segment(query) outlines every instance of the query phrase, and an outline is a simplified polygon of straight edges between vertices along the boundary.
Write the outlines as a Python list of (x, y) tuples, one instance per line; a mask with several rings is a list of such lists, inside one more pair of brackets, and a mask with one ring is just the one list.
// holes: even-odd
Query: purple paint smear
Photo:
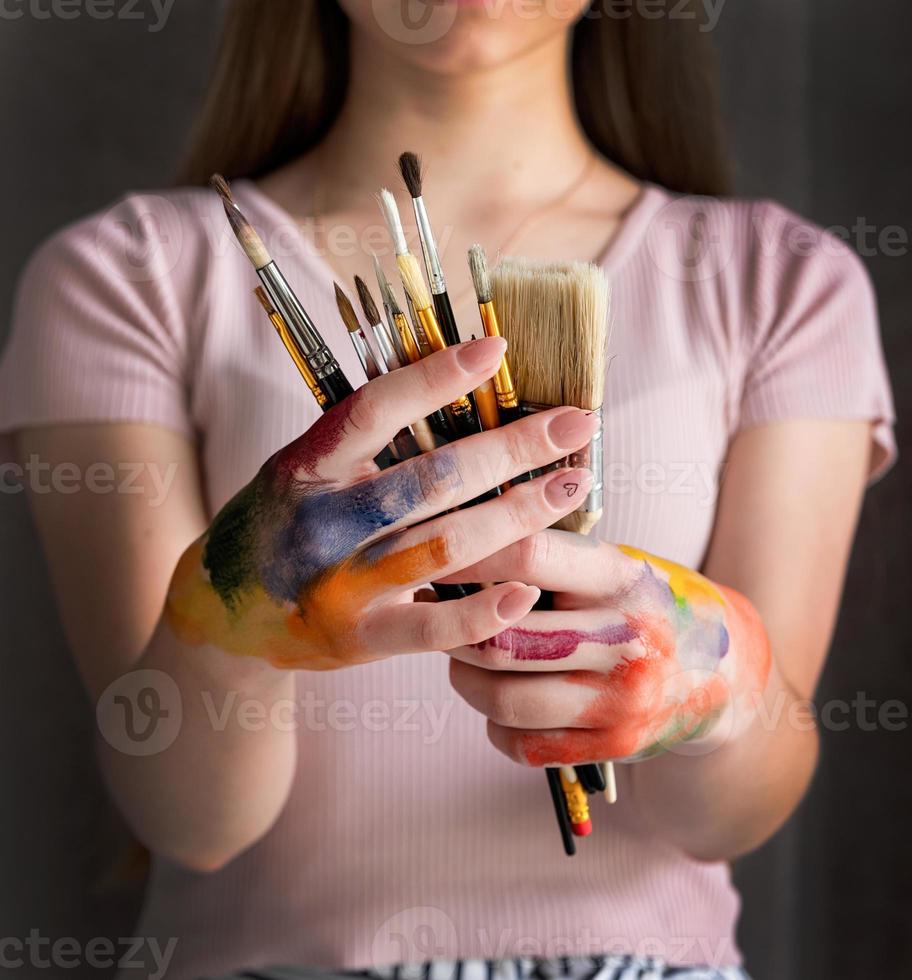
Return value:
[[(607, 645), (617, 645), (631, 642), (637, 638), (637, 632), (627, 623), (609, 625), (594, 631), (567, 630), (545, 631), (532, 631), (520, 629), (507, 629), (486, 642), (497, 649), (511, 651), (514, 660), (529, 660), (546, 661), (566, 658), (574, 654), (581, 644), (589, 642)], [(486, 643), (476, 645), (480, 649), (486, 647)]]

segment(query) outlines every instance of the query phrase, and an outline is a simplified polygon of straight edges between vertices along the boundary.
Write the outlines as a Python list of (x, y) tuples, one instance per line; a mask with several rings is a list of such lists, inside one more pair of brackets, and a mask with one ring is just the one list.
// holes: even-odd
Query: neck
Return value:
[(490, 197), (508, 191), (513, 200), (546, 198), (575, 177), (594, 154), (576, 122), (566, 60), (566, 37), (558, 36), (497, 67), (457, 75), (432, 72), (406, 62), (355, 32), (352, 41), (352, 64), (349, 93), (342, 115), (318, 151), (318, 162), (327, 206), (350, 200), (353, 192), (373, 193), (381, 185), (399, 186), (394, 163), (403, 150), (412, 149), (421, 155), (437, 186), (447, 186), (449, 199), (470, 198), (481, 185)]

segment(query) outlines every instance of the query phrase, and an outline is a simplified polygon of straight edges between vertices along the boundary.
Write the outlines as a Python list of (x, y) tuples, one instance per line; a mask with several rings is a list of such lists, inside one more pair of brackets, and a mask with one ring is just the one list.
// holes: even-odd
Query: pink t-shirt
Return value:
[[(483, 719), (453, 694), (447, 679), (447, 657), (433, 651), (332, 673), (298, 673), (299, 772), (287, 806), (268, 836), (217, 874), (196, 874), (156, 860), (138, 935), (179, 938), (169, 976), (178, 980), (236, 967), (280, 962), (346, 967), (431, 958), (594, 953), (616, 949), (664, 956), (671, 963), (735, 964), (740, 957), (733, 939), (739, 904), (726, 864), (701, 864), (649, 832), (628, 791), (628, 771), (620, 766), (618, 804), (595, 803), (596, 831), (573, 860), (563, 855), (542, 774), (510, 763), (487, 743)], [(774, 204), (675, 197), (648, 184), (600, 260), (614, 282), (612, 351), (605, 410), (606, 508), (598, 533), (698, 568), (712, 530), (720, 470), (730, 438), (742, 428), (797, 418), (871, 419), (871, 476), (881, 474), (893, 456), (891, 397), (880, 346), (874, 297), (862, 263), (846, 246)], [(59, 233), (35, 255), (22, 281), (12, 336), (0, 369), (0, 431), (67, 421), (130, 420), (165, 425), (198, 440), (212, 513), (250, 480), (264, 459), (312, 425), (319, 412), (252, 295), (256, 277), (233, 241), (214, 193), (188, 189), (136, 195)], [(247, 181), (237, 181), (235, 192), (353, 382), (364, 379), (334, 305), (331, 271), (295, 230), (294, 221)]]

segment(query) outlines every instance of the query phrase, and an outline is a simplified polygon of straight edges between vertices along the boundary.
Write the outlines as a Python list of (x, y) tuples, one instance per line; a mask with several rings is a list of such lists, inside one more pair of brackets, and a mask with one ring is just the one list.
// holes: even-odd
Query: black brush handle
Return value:
[(574, 767), (581, 784), (588, 794), (594, 794), (604, 792), (606, 785), (602, 770), (600, 766), (596, 764), (583, 764)]
[(337, 364), (334, 370), (323, 377), (318, 377), (318, 383), (327, 398), (327, 408), (331, 407), (355, 392), (351, 384)]
[(443, 293), (433, 293), (433, 303), (436, 315), (445, 341), (448, 346), (454, 346), (461, 342), (452, 307), (447, 293), (444, 289)]
[(576, 848), (566, 803), (560, 780), (559, 769), (548, 767), (545, 771), (560, 832), (565, 853), (568, 857), (576, 854)]

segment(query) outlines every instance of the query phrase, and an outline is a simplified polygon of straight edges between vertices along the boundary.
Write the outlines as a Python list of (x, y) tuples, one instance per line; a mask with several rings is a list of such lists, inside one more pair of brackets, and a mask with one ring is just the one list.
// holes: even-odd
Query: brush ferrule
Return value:
[(258, 270), (258, 274), (271, 300), (283, 318), (298, 346), (303, 353), (317, 378), (322, 379), (339, 370), (339, 366), (320, 334), (289, 284), (273, 261)]
[(269, 317), (282, 342), (298, 370), (321, 409), (327, 405), (327, 397), (320, 387), (305, 357), (299, 349), (284, 320), (278, 312), (274, 311)]
[[(517, 407), (518, 399), (508, 361), (505, 354), (494, 378), (494, 383), (498, 404), (501, 409), (512, 409)], [(479, 303), (479, 310), (486, 337), (500, 337), (501, 334), (493, 302)]]
[[(593, 482), (586, 499), (577, 511), (588, 513), (601, 512), (604, 504), (603, 445), (603, 416), (602, 407), (590, 412), (598, 417), (599, 426), (587, 445), (581, 449), (556, 462), (549, 468), (572, 467), (589, 469), (592, 474)], [(556, 407), (551, 405), (527, 402), (521, 402), (520, 407), (522, 414), (529, 415)]]
[(446, 285), (437, 249), (426, 208), (422, 197), (412, 199), (429, 283), (432, 294), (440, 294), (446, 291)]
[(599, 427), (593, 435), (588, 446), (588, 462), (584, 464), (592, 472), (593, 482), (586, 500), (580, 510), (590, 513), (602, 511), (604, 504), (604, 463), (603, 416), (601, 406), (596, 412), (599, 422)]
[(415, 311), (416, 319), (429, 347), (432, 352), (444, 350), (447, 346), (435, 313), (432, 307)]
[(357, 332), (350, 332), (349, 336), (363, 368), (368, 380), (371, 380), (386, 372), (378, 364), (370, 348), (362, 331), (358, 330)]
[(401, 312), (393, 315), (393, 322), (396, 334), (405, 353), (405, 363), (414, 363), (421, 359), (421, 353), (414, 335), (405, 315)]
[(373, 327), (374, 336), (383, 361), (389, 370), (395, 370), (403, 367), (403, 362), (394, 347), (392, 339), (386, 325), (381, 322), (377, 322)]

